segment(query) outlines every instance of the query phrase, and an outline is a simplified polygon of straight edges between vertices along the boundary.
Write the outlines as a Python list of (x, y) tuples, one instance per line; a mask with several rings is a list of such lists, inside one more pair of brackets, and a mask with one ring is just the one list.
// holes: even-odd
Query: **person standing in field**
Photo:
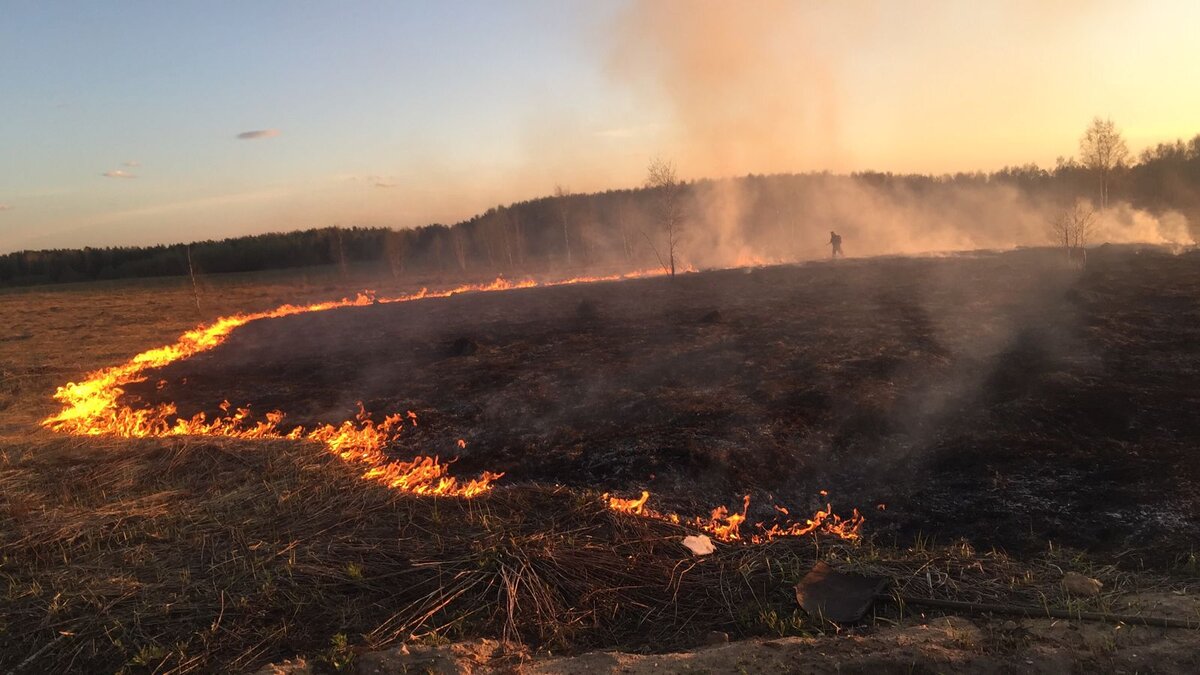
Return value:
[(835, 232), (831, 230), (829, 243), (832, 248), (832, 258), (836, 258), (840, 255), (844, 258), (844, 254), (841, 247), (842, 237)]

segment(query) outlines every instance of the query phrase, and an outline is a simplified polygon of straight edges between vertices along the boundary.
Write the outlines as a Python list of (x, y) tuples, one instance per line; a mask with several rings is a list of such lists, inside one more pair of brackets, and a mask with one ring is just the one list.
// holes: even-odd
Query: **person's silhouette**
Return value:
[(829, 243), (832, 248), (832, 258), (836, 258), (840, 255), (844, 256), (841, 246), (842, 241), (842, 237), (835, 232), (831, 230)]

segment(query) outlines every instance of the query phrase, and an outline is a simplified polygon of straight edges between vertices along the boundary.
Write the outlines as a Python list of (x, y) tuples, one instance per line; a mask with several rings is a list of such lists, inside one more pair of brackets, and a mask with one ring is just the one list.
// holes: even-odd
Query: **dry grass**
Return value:
[[(1011, 601), (1079, 609), (1057, 589), (1062, 569), (1076, 569), (1105, 579), (1107, 594), (1087, 605), (1100, 610), (1114, 594), (1167, 582), (1162, 578), (1131, 574), (1055, 554), (1022, 563), (997, 553), (978, 554), (964, 546), (897, 549), (808, 538), (758, 547), (722, 546), (712, 558), (690, 559), (680, 544), (681, 528), (608, 511), (595, 495), (541, 487), (510, 487), (476, 500), (413, 498), (363, 483), (353, 471), (312, 444), (254, 443), (185, 439), (171, 442), (87, 443), (84, 447), (38, 441), (0, 467), (0, 579), (5, 597), (0, 622), (0, 666), (10, 670), (36, 652), (34, 671), (146, 671), (245, 670), (300, 653), (337, 666), (356, 648), (379, 648), (398, 641), (490, 636), (558, 649), (606, 646), (658, 650), (696, 644), (708, 630), (723, 630), (736, 636), (822, 632), (797, 611), (790, 588), (818, 558), (898, 579), (901, 592), (954, 599)], [(895, 611), (881, 606), (881, 619), (898, 621)]]
[[(507, 487), (473, 501), (404, 496), (361, 481), (356, 472), (314, 445), (297, 442), (248, 442), (206, 438), (133, 441), (60, 437), (37, 430), (37, 420), (54, 410), (48, 397), (56, 384), (170, 339), (196, 322), (190, 294), (184, 287), (130, 284), (0, 294), (0, 311), (15, 318), (0, 343), (0, 672), (148, 672), (243, 671), (303, 653), (333, 669), (348, 664), (356, 650), (399, 642), (489, 635), (557, 649), (603, 646), (659, 650), (695, 644), (710, 629), (744, 635), (812, 633), (828, 629), (808, 622), (796, 609), (791, 587), (818, 558), (896, 579), (903, 593), (967, 600), (1000, 600), (1079, 608), (1057, 588), (1061, 572), (1068, 568), (1103, 578), (1107, 592), (1087, 607), (1104, 610), (1118, 592), (1184, 584), (1185, 580), (1133, 573), (1056, 550), (1029, 562), (955, 545), (900, 548), (805, 538), (756, 547), (721, 546), (711, 558), (691, 559), (679, 544), (680, 527), (609, 512), (597, 495), (550, 487)], [(209, 305), (214, 313), (258, 309), (286, 300), (328, 297), (349, 289), (319, 286), (303, 289), (248, 283), (214, 292)], [(894, 621), (901, 617), (884, 607), (877, 620)]]

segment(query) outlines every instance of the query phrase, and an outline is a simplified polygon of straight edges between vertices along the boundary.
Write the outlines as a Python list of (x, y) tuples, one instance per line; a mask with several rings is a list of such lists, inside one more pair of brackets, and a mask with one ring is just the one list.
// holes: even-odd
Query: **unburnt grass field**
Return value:
[[(1083, 271), (1067, 266), (1060, 252), (1036, 250), (930, 258), (853, 260), (481, 294), (334, 310), (248, 324), (213, 351), (159, 370), (124, 394), (130, 405), (175, 402), (181, 413), (217, 412), (223, 400), (256, 412), (283, 411), (291, 423), (341, 422), (363, 407), (376, 416), (412, 410), (418, 418), (390, 451), (398, 458), (439, 453), (464, 478), (486, 470), (506, 472), (493, 493), (471, 501), (405, 496), (362, 481), (355, 470), (310, 443), (199, 438), (132, 440), (64, 437), (40, 430), (55, 386), (173, 339), (204, 317), (341, 296), (378, 281), (282, 277), (209, 281), (198, 314), (189, 288), (173, 281), (54, 288), (0, 293), (0, 670), (246, 670), (301, 653), (326, 668), (346, 667), (361, 649), (478, 636), (505, 638), (539, 649), (625, 648), (659, 650), (695, 645), (714, 629), (738, 636), (827, 632), (796, 609), (790, 588), (817, 558), (891, 576), (899, 589), (936, 597), (1103, 609), (1117, 608), (1131, 590), (1188, 588), (1194, 573), (1193, 543), (1200, 534), (1200, 470), (1191, 455), (1200, 438), (1200, 256), (1145, 249), (1102, 247)], [(692, 560), (678, 543), (686, 528), (608, 511), (600, 493), (634, 497), (646, 489), (654, 508), (692, 516), (751, 497), (750, 523), (777, 518), (776, 504), (803, 515), (831, 502), (838, 513), (864, 512), (866, 542), (844, 542), (812, 536), (754, 547), (729, 544), (707, 559)], [(1103, 578), (1106, 592), (1086, 601), (1065, 597), (1057, 585), (1065, 568)], [(1006, 633), (977, 647), (1000, 652), (1028, 646)], [(381, 286), (383, 295), (448, 281), (414, 279)], [(1103, 664), (1105, 655), (1088, 652), (1075, 661)]]

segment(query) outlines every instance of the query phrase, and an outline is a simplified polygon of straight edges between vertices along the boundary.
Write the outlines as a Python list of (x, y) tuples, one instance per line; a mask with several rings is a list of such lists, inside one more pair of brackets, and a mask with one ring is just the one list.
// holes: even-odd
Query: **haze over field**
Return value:
[[(0, 31), (0, 57), (13, 66), (0, 71), (0, 250), (158, 243), (338, 224), (402, 227), (461, 220), (492, 206), (549, 194), (558, 183), (580, 192), (637, 186), (651, 156), (673, 157), (684, 179), (778, 172), (875, 170), (932, 173), (984, 170), (1075, 155), (1081, 128), (1095, 115), (1117, 119), (1134, 154), (1147, 145), (1195, 134), (1200, 92), (1186, 85), (1200, 75), (1200, 51), (1191, 35), (1200, 13), (1195, 3), (922, 3), (900, 7), (884, 3), (662, 2), (612, 1), (595, 3), (358, 3), (351, 8), (279, 2), (240, 7), (207, 3), (9, 4)], [(714, 209), (737, 213), (737, 196), (722, 195)]]
[(921, 671), (996, 672), (1018, 662), (1031, 672), (1195, 672), (1200, 649), (1200, 423), (1200, 58), (1198, 2), (869, 0), (328, 0), (0, 2), (0, 673), (468, 673)]

